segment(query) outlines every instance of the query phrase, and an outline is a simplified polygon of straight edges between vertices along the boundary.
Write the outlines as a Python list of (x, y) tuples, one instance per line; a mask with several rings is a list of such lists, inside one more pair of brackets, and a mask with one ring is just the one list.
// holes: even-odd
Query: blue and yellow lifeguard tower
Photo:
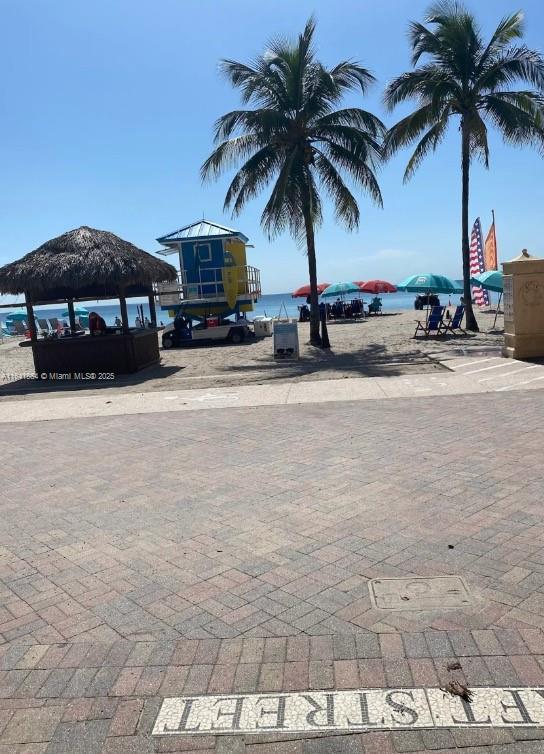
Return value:
[(258, 269), (247, 264), (246, 253), (248, 239), (242, 232), (202, 219), (156, 239), (165, 247), (157, 253), (165, 256), (179, 254), (179, 280), (177, 285), (169, 283), (159, 285), (158, 292), (161, 309), (168, 310), (173, 317), (181, 308), (196, 320), (216, 315), (225, 317), (235, 313), (238, 317), (251, 310), (261, 294), (260, 273)]

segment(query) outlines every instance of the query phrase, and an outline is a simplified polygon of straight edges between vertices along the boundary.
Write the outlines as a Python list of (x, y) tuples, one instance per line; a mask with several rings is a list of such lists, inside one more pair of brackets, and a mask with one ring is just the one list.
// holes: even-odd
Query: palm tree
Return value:
[(246, 204), (272, 181), (274, 185), (261, 217), (262, 226), (270, 239), (287, 229), (297, 241), (306, 245), (311, 291), (310, 341), (320, 346), (315, 239), (315, 231), (322, 221), (322, 205), (319, 189), (323, 188), (332, 200), (336, 216), (350, 231), (358, 226), (360, 215), (356, 199), (340, 173), (346, 173), (355, 185), (365, 190), (378, 205), (383, 204), (375, 172), (381, 153), (380, 145), (385, 132), (383, 124), (376, 116), (359, 108), (335, 109), (347, 91), (359, 89), (364, 93), (375, 78), (357, 62), (344, 61), (327, 70), (317, 59), (312, 43), (316, 24), (310, 19), (296, 42), (280, 39), (273, 41), (268, 49), (249, 65), (225, 59), (221, 64), (222, 71), (233, 86), (240, 89), (243, 103), (253, 105), (253, 109), (236, 110), (219, 118), (215, 125), (215, 149), (201, 169), (203, 179), (218, 177), (223, 170), (244, 161), (228, 188), (224, 204), (237, 216)]
[[(417, 100), (418, 108), (390, 129), (386, 138), (384, 152), (388, 157), (402, 147), (418, 140), (415, 150), (407, 165), (404, 177), (406, 183), (428, 152), (434, 151), (444, 138), (450, 119), (458, 119), (461, 136), (462, 172), (462, 256), (467, 328), (477, 332), (478, 328), (471, 303), (469, 249), (469, 176), (471, 159), (478, 157), (488, 168), (489, 155), (486, 122), (497, 127), (505, 142), (516, 145), (535, 144), (542, 147), (544, 140), (544, 60), (540, 54), (517, 42), (523, 35), (523, 17), (521, 11), (503, 18), (486, 44), (475, 17), (457, 2), (444, 2), (431, 7), (425, 23), (411, 22), (409, 31), (414, 69), (401, 75), (388, 85), (385, 92), (385, 103), (391, 111), (398, 103), (413, 99)], [(521, 81), (532, 88), (514, 90), (513, 85)], [(425, 63), (417, 65), (424, 55)]]

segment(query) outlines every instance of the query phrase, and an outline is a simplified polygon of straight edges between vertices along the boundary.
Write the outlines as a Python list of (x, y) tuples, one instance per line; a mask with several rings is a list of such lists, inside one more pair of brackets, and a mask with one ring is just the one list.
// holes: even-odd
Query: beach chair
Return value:
[(428, 317), (425, 321), (416, 320), (416, 329), (413, 338), (415, 338), (420, 331), (427, 337), (433, 333), (437, 335), (439, 334), (445, 308), (444, 306), (436, 306), (432, 308)]
[(25, 325), (27, 324), (22, 321), (15, 321), (14, 320), (13, 325), (14, 334), (20, 336), (26, 336), (27, 330), (27, 326)]
[(37, 318), (38, 325), (42, 334), (46, 335), (50, 334), (51, 331), (49, 323), (47, 319), (43, 318)]
[(382, 314), (382, 299), (377, 296), (368, 304), (368, 315), (375, 314)]
[(450, 332), (455, 335), (459, 331), (466, 335), (466, 331), (461, 326), (464, 315), (465, 308), (464, 305), (458, 305), (451, 320), (442, 320), (441, 325), (440, 323), (438, 334), (446, 334), (446, 332)]

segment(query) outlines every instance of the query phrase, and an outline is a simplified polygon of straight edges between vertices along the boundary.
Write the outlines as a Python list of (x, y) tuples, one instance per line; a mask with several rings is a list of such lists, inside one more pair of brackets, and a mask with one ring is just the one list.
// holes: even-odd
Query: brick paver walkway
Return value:
[[(449, 661), (460, 660), (459, 677), (471, 685), (544, 685), (544, 521), (542, 513), (543, 391), (414, 399), (214, 410), (187, 413), (134, 415), (8, 425), (1, 439), (2, 485), (0, 540), (0, 754), (73, 754), (206, 750), (227, 754), (318, 754), (458, 750), (507, 754), (544, 752), (543, 729), (471, 729), (387, 732), (280, 740), (278, 736), (150, 738), (150, 732), (163, 696), (183, 694), (399, 686), (436, 686), (445, 683)], [(474, 600), (464, 609), (422, 612), (377, 610), (369, 600), (368, 579), (382, 577), (462, 575)]]

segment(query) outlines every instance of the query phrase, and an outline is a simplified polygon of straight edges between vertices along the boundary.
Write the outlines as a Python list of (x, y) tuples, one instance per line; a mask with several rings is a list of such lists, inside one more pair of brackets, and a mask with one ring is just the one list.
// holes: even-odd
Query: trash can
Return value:
[(254, 329), (254, 333), (256, 337), (268, 337), (273, 335), (273, 322), (272, 318), (264, 316), (259, 316), (254, 318), (253, 323)]
[(299, 359), (299, 350), (298, 327), (297, 322), (276, 322), (274, 328), (274, 359)]

